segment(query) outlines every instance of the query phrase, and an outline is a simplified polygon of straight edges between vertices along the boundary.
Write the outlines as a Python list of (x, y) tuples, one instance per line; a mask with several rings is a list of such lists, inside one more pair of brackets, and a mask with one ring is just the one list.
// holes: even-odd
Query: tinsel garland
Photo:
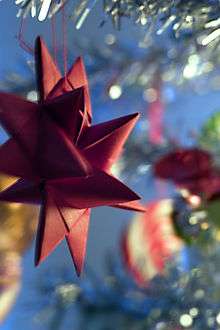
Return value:
[[(138, 59), (140, 66), (148, 67), (149, 65), (157, 67), (164, 73), (165, 80), (174, 81), (176, 78), (180, 85), (184, 80), (188, 80), (201, 75), (205, 76), (219, 66), (220, 20), (220, 4), (219, 0), (192, 0), (188, 1), (180, 0), (169, 0), (165, 1), (161, 0), (103, 0), (103, 7), (104, 13), (102, 22), (98, 21), (96, 26), (105, 24), (109, 15), (116, 29), (123, 28), (123, 18), (129, 18), (132, 25), (141, 25), (140, 34), (139, 47), (143, 49), (147, 55)], [(40, 21), (50, 18), (62, 9), (67, 3), (68, 7), (68, 17), (72, 18), (75, 23), (76, 29), (80, 29), (95, 6), (98, 0), (84, 0), (72, 5), (70, 0), (16, 0), (15, 3), (19, 8), (17, 16), (27, 17), (29, 14), (33, 17)], [(114, 36), (107, 41), (111, 46), (114, 42)], [(114, 58), (120, 55), (115, 56), (115, 51), (122, 53), (122, 50), (114, 49)], [(161, 35), (166, 35), (161, 43), (160, 39)], [(164, 66), (166, 67), (165, 72), (162, 71)], [(98, 7), (94, 10), (100, 10), (100, 6)], [(123, 56), (127, 57), (123, 50)], [(175, 77), (180, 75), (180, 79)], [(128, 60), (129, 67), (131, 66)], [(124, 66), (121, 67), (126, 70)], [(171, 73), (166, 74), (167, 71)]]
[[(219, 246), (215, 244), (205, 251), (197, 248), (185, 248), (176, 259), (169, 263), (164, 274), (156, 276), (150, 281), (146, 287), (139, 287), (128, 274), (120, 260), (115, 257), (108, 257), (108, 269), (104, 281), (90, 270), (87, 274), (87, 279), (81, 281), (80, 285), (75, 285), (70, 282), (60, 278), (42, 288), (42, 292), (47, 292), (47, 298), (41, 306), (42, 310), (38, 310), (38, 319), (46, 329), (55, 329), (53, 324), (57, 324), (56, 329), (64, 329), (63, 323), (65, 316), (70, 310), (74, 311), (76, 307), (80, 307), (80, 318), (82, 323), (78, 327), (74, 325), (71, 329), (81, 329), (90, 330), (105, 329), (107, 325), (109, 330), (117, 328), (119, 330), (131, 329), (138, 330), (179, 330), (183, 329), (196, 330), (206, 329), (217, 330), (220, 325), (219, 282)], [(45, 309), (50, 309), (51, 313), (44, 319)]]
[(218, 0), (165, 0), (120, 0), (104, 0), (104, 6), (105, 12), (113, 17), (113, 22), (118, 25), (121, 17), (130, 17), (137, 23), (144, 25), (157, 22), (161, 24), (158, 34), (162, 33), (166, 29), (171, 25), (177, 37), (182, 31), (201, 31), (207, 29), (213, 30), (218, 26), (220, 22), (215, 20), (220, 17), (220, 4)]
[[(171, 25), (176, 36), (179, 36), (183, 32), (193, 32), (197, 33), (208, 31), (209, 37), (200, 39), (202, 45), (206, 45), (210, 41), (214, 40), (219, 35), (220, 15), (220, 4), (218, 0), (168, 0), (103, 0), (103, 6), (104, 12), (112, 18), (113, 23), (116, 28), (121, 28), (121, 17), (129, 17), (136, 23), (143, 25), (159, 23), (160, 27), (157, 32), (159, 35)], [(60, 10), (70, 0), (16, 0), (15, 2), (20, 8), (18, 16), (22, 15), (26, 16), (29, 11), (32, 17), (37, 17), (39, 21), (43, 21), (48, 17), (50, 18)], [(71, 16), (75, 18), (77, 22), (75, 27), (80, 28), (88, 15), (96, 4), (97, 0), (78, 1), (78, 3), (73, 9)]]

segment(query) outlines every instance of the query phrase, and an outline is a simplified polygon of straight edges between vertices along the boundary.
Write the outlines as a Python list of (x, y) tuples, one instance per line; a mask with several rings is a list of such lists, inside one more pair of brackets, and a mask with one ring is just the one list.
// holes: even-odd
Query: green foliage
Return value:
[(202, 148), (207, 150), (212, 153), (213, 153), (214, 159), (217, 164), (220, 164), (220, 112), (216, 112), (213, 116), (210, 117), (203, 127), (198, 141), (199, 143)]
[(216, 228), (220, 228), (220, 200), (218, 199), (213, 201), (212, 201), (208, 203), (207, 208), (208, 217), (209, 221), (213, 223)]

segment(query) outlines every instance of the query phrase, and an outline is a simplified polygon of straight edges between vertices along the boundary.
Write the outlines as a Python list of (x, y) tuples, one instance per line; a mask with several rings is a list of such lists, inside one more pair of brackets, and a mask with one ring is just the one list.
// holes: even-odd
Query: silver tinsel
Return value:
[[(184, 65), (183, 78), (190, 79), (196, 76), (205, 75), (213, 70), (220, 62), (219, 54), (220, 42), (220, 0), (165, 0), (103, 0), (103, 5), (104, 13), (102, 22), (97, 21), (97, 25), (104, 25), (110, 15), (110, 17), (116, 29), (123, 28), (123, 18), (129, 18), (132, 25), (141, 25), (140, 34), (139, 47), (150, 51), (155, 57), (147, 56), (141, 65), (147, 66), (154, 58), (154, 63), (159, 63), (162, 56), (163, 62), (170, 74), (164, 78), (172, 80), (171, 75), (178, 75), (178, 68), (176, 62)], [(73, 1), (69, 0), (16, 0), (16, 3), (19, 8), (17, 16), (21, 16), (25, 17), (30, 15), (40, 21), (50, 18), (58, 12), (64, 5), (68, 4), (68, 17), (72, 18), (75, 24), (76, 29), (80, 29), (99, 0), (84, 0), (72, 5)], [(100, 6), (97, 6), (96, 10), (100, 10)], [(155, 45), (160, 45), (160, 47), (155, 47)], [(130, 66), (130, 60), (127, 64)]]
[[(48, 284), (42, 289), (42, 293), (48, 297), (45, 307), (41, 303), (42, 311), (38, 315), (38, 321), (44, 322), (44, 329), (65, 329), (63, 322), (66, 313), (79, 307), (81, 323), (78, 327), (74, 325), (69, 329), (82, 330), (112, 329), (123, 330), (131, 329), (136, 330), (181, 330), (185, 329), (192, 330), (220, 330), (220, 308), (219, 297), (220, 279), (219, 258), (220, 254), (219, 247), (215, 244), (207, 249), (185, 248), (167, 267), (164, 275), (158, 275), (149, 282), (146, 287), (139, 287), (130, 276), (118, 258), (108, 258), (108, 269), (105, 279), (101, 279), (90, 270), (87, 274), (87, 279), (81, 281), (78, 286), (61, 279), (53, 284)], [(53, 313), (47, 314), (47, 322), (43, 316), (45, 308)]]
[[(220, 24), (220, 4), (219, 0), (165, 0), (103, 0), (103, 4), (104, 12), (112, 18), (113, 23), (116, 28), (121, 28), (121, 17), (129, 17), (136, 23), (143, 25), (158, 24), (159, 26), (157, 33), (160, 34), (171, 26), (174, 32), (175, 36), (179, 36), (183, 33), (194, 33), (195, 37), (199, 36), (199, 44), (206, 45), (220, 36), (219, 30)], [(19, 15), (26, 16), (29, 11), (32, 17), (36, 17), (41, 21), (56, 14), (64, 4), (71, 0), (16, 0), (15, 2), (20, 8)], [(83, 0), (73, 7), (72, 15), (77, 21), (76, 25), (79, 29), (95, 5), (98, 0)]]

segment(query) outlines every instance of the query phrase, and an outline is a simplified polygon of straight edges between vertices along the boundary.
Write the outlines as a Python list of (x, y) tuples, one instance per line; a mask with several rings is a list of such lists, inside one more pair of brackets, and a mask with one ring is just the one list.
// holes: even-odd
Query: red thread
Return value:
[(24, 50), (32, 55), (34, 54), (34, 51), (32, 47), (24, 40), (24, 22), (25, 20), (22, 16), (21, 21), (21, 22), (17, 38), (18, 38), (19, 44), (22, 49), (24, 49)]

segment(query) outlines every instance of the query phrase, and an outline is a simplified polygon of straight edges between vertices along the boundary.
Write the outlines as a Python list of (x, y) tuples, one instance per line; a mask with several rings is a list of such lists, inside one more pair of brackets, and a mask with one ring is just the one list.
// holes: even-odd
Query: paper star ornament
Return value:
[(92, 115), (88, 84), (86, 75), (82, 60), (78, 59), (68, 73), (66, 77), (62, 77), (42, 40), (38, 38), (36, 44), (37, 79), (40, 97), (38, 104), (20, 98), (11, 94), (0, 93), (0, 122), (11, 137), (0, 149), (0, 171), (9, 175), (20, 177), (18, 181), (0, 194), (0, 200), (12, 202), (27, 203), (36, 203), (41, 205), (37, 236), (35, 261), (36, 266), (47, 257), (62, 240), (66, 238), (77, 273), (80, 274), (84, 262), (88, 232), (90, 212), (90, 208), (104, 205), (140, 211), (144, 211), (143, 207), (133, 201), (138, 200), (139, 196), (110, 174), (110, 168), (119, 156), (122, 148), (130, 132), (138, 118), (138, 114), (134, 114), (96, 125), (91, 126)]

